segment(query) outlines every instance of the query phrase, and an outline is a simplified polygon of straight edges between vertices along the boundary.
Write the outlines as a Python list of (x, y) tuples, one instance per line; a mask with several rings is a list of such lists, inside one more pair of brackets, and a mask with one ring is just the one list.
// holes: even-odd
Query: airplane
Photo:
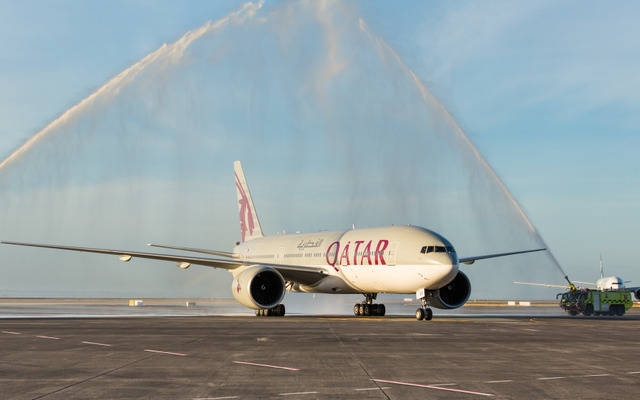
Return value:
[[(603, 273), (603, 267), (602, 254), (600, 257), (600, 278), (595, 283), (578, 281), (573, 282), (594, 287), (599, 291), (622, 291), (624, 290), (633, 292), (637, 300), (640, 300), (640, 286), (632, 287), (626, 287), (625, 284), (631, 281), (623, 281), (623, 279), (617, 276), (609, 276), (605, 277)], [(513, 283), (521, 284), (543, 286), (561, 288), (574, 291), (578, 289), (570, 281), (568, 285), (562, 285), (538, 283), (526, 282), (520, 282), (516, 281)]]
[(470, 298), (471, 286), (469, 279), (459, 268), (460, 264), (471, 264), (479, 260), (542, 251), (546, 248), (459, 258), (451, 242), (434, 231), (416, 226), (394, 226), (264, 236), (240, 161), (235, 161), (234, 167), (240, 222), (241, 239), (230, 252), (155, 244), (148, 246), (221, 257), (213, 258), (191, 255), (177, 255), (4, 241), (0, 243), (14, 245), (114, 255), (124, 262), (129, 262), (133, 257), (176, 262), (179, 268), (186, 269), (192, 264), (229, 270), (233, 277), (231, 289), (234, 298), (245, 307), (255, 310), (256, 316), (285, 316), (285, 307), (282, 302), (287, 291), (295, 292), (364, 295), (364, 302), (354, 304), (354, 316), (384, 316), (386, 312), (385, 304), (373, 304), (379, 293), (415, 294), (422, 304), (415, 314), (418, 320), (432, 320), (433, 313), (430, 307), (441, 309), (453, 309), (461, 307)]

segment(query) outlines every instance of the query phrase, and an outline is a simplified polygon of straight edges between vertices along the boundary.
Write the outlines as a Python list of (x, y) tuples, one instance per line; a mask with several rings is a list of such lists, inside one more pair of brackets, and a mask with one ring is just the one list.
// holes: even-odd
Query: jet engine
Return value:
[(452, 281), (437, 290), (429, 291), (429, 302), (432, 307), (440, 309), (453, 309), (458, 308), (465, 304), (469, 298), (471, 293), (471, 285), (469, 279), (463, 272), (459, 271)]
[(240, 303), (248, 308), (257, 309), (268, 309), (276, 306), (283, 300), (285, 293), (285, 282), (281, 274), (277, 270), (265, 266), (255, 265), (244, 269), (235, 274), (231, 288), (234, 298)]

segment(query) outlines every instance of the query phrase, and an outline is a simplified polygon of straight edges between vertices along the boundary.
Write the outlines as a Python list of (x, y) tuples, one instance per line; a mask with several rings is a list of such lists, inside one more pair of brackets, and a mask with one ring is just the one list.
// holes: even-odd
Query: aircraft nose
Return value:
[(458, 266), (459, 262), (458, 258), (457, 253), (453, 252), (449, 253), (448, 254), (450, 259), (450, 263), (453, 265)]
[(438, 268), (437, 276), (432, 283), (434, 286), (439, 287), (445, 285), (453, 280), (458, 273), (458, 264), (440, 264)]
[(440, 253), (435, 253), (431, 258), (432, 261), (438, 264), (445, 265), (450, 265), (457, 266), (459, 262), (458, 259), (457, 254), (454, 252), (444, 252)]

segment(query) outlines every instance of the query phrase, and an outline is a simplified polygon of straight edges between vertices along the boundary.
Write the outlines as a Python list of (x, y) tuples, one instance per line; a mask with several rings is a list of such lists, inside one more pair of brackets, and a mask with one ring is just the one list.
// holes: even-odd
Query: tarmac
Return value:
[(175, 301), (145, 301), (143, 307), (130, 307), (123, 301), (57, 300), (4, 300), (0, 301), (0, 398), (17, 399), (143, 398), (164, 399), (362, 399), (466, 399), (494, 397), (505, 399), (554, 399), (577, 398), (591, 399), (635, 397), (640, 386), (639, 349), (637, 335), (640, 325), (640, 308), (634, 307), (623, 317), (571, 317), (552, 307), (500, 307), (496, 304), (462, 308), (459, 314), (436, 314), (433, 321), (415, 321), (412, 313), (368, 318), (349, 315), (288, 315), (284, 317), (256, 317), (228, 302), (208, 307), (201, 301), (189, 307)]

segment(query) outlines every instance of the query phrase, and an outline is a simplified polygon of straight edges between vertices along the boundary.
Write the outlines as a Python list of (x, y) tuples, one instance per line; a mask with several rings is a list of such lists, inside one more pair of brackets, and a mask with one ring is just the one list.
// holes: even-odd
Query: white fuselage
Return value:
[(602, 290), (606, 291), (611, 290), (611, 291), (624, 290), (625, 286), (624, 281), (620, 277), (614, 276), (610, 276), (608, 277), (604, 277), (600, 279), (596, 282), (596, 286), (598, 290)]
[(450, 242), (435, 232), (417, 226), (394, 226), (388, 227), (296, 234), (285, 234), (259, 238), (242, 243), (235, 247), (234, 251), (239, 260), (260, 263), (318, 267), (326, 271), (327, 277), (312, 286), (295, 284), (292, 290), (307, 292), (332, 293), (413, 293), (420, 289), (438, 289), (450, 282), (458, 272), (458, 257)]

